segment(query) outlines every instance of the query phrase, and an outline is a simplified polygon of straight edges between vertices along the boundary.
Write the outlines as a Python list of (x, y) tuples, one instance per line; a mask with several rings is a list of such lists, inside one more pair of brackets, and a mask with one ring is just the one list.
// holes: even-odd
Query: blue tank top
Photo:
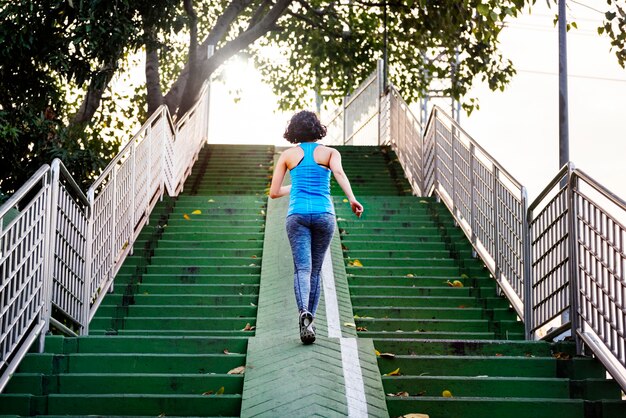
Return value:
[(322, 166), (315, 162), (314, 157), (314, 150), (319, 144), (311, 142), (300, 143), (300, 146), (304, 152), (304, 156), (297, 166), (290, 170), (291, 179), (292, 185), (290, 193), (290, 199), (288, 215), (297, 214), (329, 213), (334, 214), (334, 206), (331, 199), (330, 190), (330, 178), (331, 170)]

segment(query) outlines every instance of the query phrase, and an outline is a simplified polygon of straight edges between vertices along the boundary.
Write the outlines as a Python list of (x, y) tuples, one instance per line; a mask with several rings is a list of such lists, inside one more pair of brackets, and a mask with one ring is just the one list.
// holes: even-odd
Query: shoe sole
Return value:
[(308, 313), (303, 320), (303, 322), (308, 322), (306, 325), (302, 324), (300, 331), (300, 336), (302, 343), (306, 345), (311, 344), (315, 341), (316, 337), (315, 332), (312, 328), (312, 323), (313, 317)]

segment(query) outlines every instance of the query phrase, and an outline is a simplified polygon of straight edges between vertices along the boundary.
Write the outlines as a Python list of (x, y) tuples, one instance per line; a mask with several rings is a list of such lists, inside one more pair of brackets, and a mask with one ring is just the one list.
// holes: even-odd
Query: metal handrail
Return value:
[[(499, 285), (524, 323), (526, 339), (534, 338), (549, 324), (554, 326), (543, 338), (552, 338), (573, 327), (578, 354), (582, 353), (583, 342), (601, 361), (622, 388), (626, 391), (626, 336), (623, 321), (615, 316), (626, 317), (626, 302), (608, 294), (603, 300), (596, 300), (598, 292), (623, 288), (623, 267), (614, 268), (615, 260), (626, 260), (626, 227), (592, 196), (580, 190), (582, 185), (591, 189), (610, 204), (626, 218), (626, 202), (570, 163), (566, 164), (529, 205), (526, 188), (462, 128), (457, 122), (435, 105), (422, 132), (393, 132), (393, 125), (403, 118), (410, 120), (415, 118), (397, 90), (392, 85), (378, 101), (379, 144), (392, 145), (416, 195), (436, 195), (448, 208)], [(587, 242), (590, 236), (606, 245), (596, 252), (597, 241)], [(552, 320), (563, 313), (568, 313), (559, 324)], [(604, 276), (596, 278), (598, 265), (602, 266)], [(345, 114), (346, 105), (334, 116)], [(588, 266), (589, 260), (598, 260), (596, 265)], [(364, 84), (371, 85), (375, 73)], [(343, 144), (347, 140), (344, 129)], [(595, 293), (589, 290), (594, 285)]]
[(431, 166), (433, 173), (431, 177), (432, 185), (425, 185), (426, 190), (437, 195), (450, 211), (458, 224), (470, 241), (476, 253), (480, 256), (522, 320), (528, 316), (524, 305), (528, 295), (527, 279), (529, 259), (525, 218), (527, 199), (526, 189), (447, 114), (440, 108), (435, 106), (424, 134), (425, 142), (424, 148), (430, 150), (423, 166)]
[[(626, 333), (623, 320), (626, 316), (626, 302), (623, 298), (624, 276), (624, 265), (626, 258), (626, 226), (608, 210), (606, 204), (610, 204), (615, 210), (620, 211), (621, 217), (626, 218), (626, 202), (581, 170), (576, 169), (571, 172), (567, 186), (569, 194), (571, 236), (570, 240), (571, 284), (571, 321), (578, 352), (583, 352), (583, 342), (603, 364), (622, 389), (626, 391)], [(592, 195), (581, 190), (583, 185), (607, 200), (603, 206)], [(594, 274), (600, 268), (600, 274)], [(621, 297), (618, 289), (622, 289)]]
[[(0, 307), (0, 392), (32, 344), (39, 338), (39, 351), (43, 350), (44, 337), (51, 324), (69, 335), (85, 334), (98, 306), (112, 285), (114, 276), (127, 255), (132, 252), (134, 242), (143, 226), (148, 222), (150, 212), (166, 190), (172, 197), (180, 191), (202, 146), (208, 138), (209, 82), (202, 86), (200, 98), (185, 115), (174, 124), (165, 106), (161, 106), (143, 125), (107, 166), (85, 194), (81, 190), (61, 161), (57, 159), (50, 165), (44, 165), (12, 196), (0, 208), (0, 290), (7, 289), (16, 276), (20, 281), (20, 286), (10, 287), (12, 294), (7, 294), (8, 305)], [(52, 306), (71, 324), (66, 325), (57, 318), (51, 318)], [(5, 318), (10, 312), (20, 312), (15, 318)], [(15, 210), (15, 216), (8, 222), (3, 221), (11, 215), (10, 210)], [(29, 298), (17, 298), (21, 293), (27, 291)]]
[(457, 130), (467, 138), (474, 147), (475, 147), (495, 165), (501, 173), (505, 175), (512, 183), (520, 189), (524, 187), (515, 177), (511, 174), (487, 151), (464, 130), (457, 121), (445, 112), (442, 108), (437, 105), (433, 105), (433, 110), (430, 115), (428, 124), (430, 124), (430, 119), (435, 118), (439, 114), (444, 114), (449, 121), (455, 128)]

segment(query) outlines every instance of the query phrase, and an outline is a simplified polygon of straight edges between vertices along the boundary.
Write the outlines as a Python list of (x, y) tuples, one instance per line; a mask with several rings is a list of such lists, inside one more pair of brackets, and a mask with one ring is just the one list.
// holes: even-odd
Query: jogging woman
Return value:
[[(340, 153), (337, 150), (315, 143), (326, 135), (326, 127), (321, 124), (315, 113), (308, 111), (300, 111), (292, 117), (283, 136), (288, 142), (299, 145), (286, 150), (282, 153), (275, 167), (270, 190), (270, 198), (277, 198), (290, 194), (290, 200), (286, 223), (286, 228), (294, 259), (294, 289), (299, 315), (300, 337), (303, 344), (312, 344), (315, 340), (315, 328), (313, 324), (320, 296), (320, 273), (325, 254), (328, 248), (335, 229), (335, 214), (330, 192), (330, 177), (331, 171), (350, 202), (352, 210), (359, 218), (363, 212), (363, 207), (356, 199), (352, 191), (349, 181), (342, 168)], [(292, 185), (282, 186), (286, 171), (289, 169)]]

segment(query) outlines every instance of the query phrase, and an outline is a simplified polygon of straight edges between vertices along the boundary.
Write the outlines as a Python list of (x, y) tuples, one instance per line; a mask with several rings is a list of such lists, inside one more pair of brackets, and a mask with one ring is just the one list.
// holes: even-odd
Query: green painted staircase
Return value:
[[(619, 389), (596, 359), (575, 356), (573, 344), (523, 341), (523, 326), (480, 261), (472, 257), (472, 248), (444, 206), (432, 199), (414, 197), (394, 152), (384, 147), (341, 147), (344, 168), (366, 213), (356, 220), (336, 183), (332, 182), (338, 225), (323, 271), (322, 299), (316, 320), (319, 339), (311, 346), (302, 346), (298, 337), (291, 255), (284, 228), (288, 199), (267, 200), (266, 192), (276, 155), (272, 146), (205, 146), (180, 196), (159, 202), (125, 263), (91, 323), (89, 335), (75, 338), (47, 336), (45, 352), (28, 354), (0, 398), (0, 416), (212, 416), (275, 417), (347, 416), (394, 417), (415, 413), (454, 418), (493, 417), (626, 417)], [(463, 287), (450, 286), (457, 279)]]
[(205, 146), (186, 183), (184, 192), (176, 199), (166, 199), (158, 204), (135, 245), (134, 254), (126, 260), (116, 278), (113, 292), (106, 296), (91, 323), (89, 335), (77, 338), (47, 337), (45, 353), (27, 355), (0, 398), (0, 414), (22, 416), (45, 415), (239, 416), (244, 377), (237, 369), (246, 364), (248, 337), (254, 337), (264, 234), (267, 178), (273, 160), (273, 147), (231, 146)]
[[(480, 261), (472, 257), (472, 248), (444, 205), (432, 199), (411, 196), (395, 156), (389, 149), (372, 147), (338, 147), (342, 154), (346, 173), (351, 180), (356, 195), (365, 207), (363, 218), (356, 220), (337, 186), (333, 186), (339, 228), (356, 327), (360, 338), (373, 338), (390, 416), (394, 417), (412, 413), (426, 414), (432, 417), (626, 417), (626, 404), (620, 400), (620, 388), (611, 380), (607, 380), (604, 367), (594, 358), (575, 356), (575, 348), (571, 342), (552, 343), (523, 341), (524, 329), (507, 300), (498, 295), (495, 281)], [(457, 279), (464, 287), (450, 286)]]

